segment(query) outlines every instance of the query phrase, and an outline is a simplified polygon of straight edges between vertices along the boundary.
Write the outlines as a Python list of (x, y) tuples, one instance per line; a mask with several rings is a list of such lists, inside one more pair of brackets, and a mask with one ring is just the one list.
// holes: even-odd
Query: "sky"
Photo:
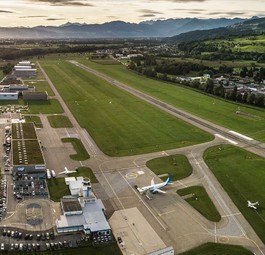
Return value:
[(0, 0), (0, 27), (11, 27), (20, 26), (31, 27), (40, 25), (49, 26), (56, 26), (64, 24), (68, 22), (75, 23), (85, 23), (89, 24), (109, 22), (116, 20), (121, 20), (127, 22), (138, 23), (142, 21), (175, 18), (195, 17), (198, 18), (232, 18), (236, 17), (247, 18), (254, 16), (265, 17), (265, 0)]

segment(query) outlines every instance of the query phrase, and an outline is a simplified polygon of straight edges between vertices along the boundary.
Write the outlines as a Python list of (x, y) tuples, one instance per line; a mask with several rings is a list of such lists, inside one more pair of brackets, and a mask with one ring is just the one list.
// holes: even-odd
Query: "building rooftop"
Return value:
[(37, 139), (37, 137), (34, 125), (33, 123), (15, 123), (17, 124), (12, 124), (12, 139)]
[(57, 222), (57, 228), (69, 228), (79, 226), (83, 226), (83, 229), (88, 229), (92, 232), (111, 229), (107, 221), (103, 212), (104, 207), (101, 201), (99, 199), (95, 201), (90, 203), (85, 203), (83, 209), (83, 214), (79, 215), (61, 215), (59, 220)]
[(82, 208), (78, 199), (76, 198), (63, 198), (65, 199), (61, 199), (61, 204), (64, 212), (73, 212), (82, 211)]

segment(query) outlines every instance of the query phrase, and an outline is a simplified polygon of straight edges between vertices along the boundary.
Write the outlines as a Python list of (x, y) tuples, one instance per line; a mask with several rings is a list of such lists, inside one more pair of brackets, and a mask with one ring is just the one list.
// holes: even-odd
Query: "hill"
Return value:
[(203, 40), (219, 38), (231, 36), (257, 35), (265, 32), (265, 18), (252, 18), (252, 19), (225, 27), (221, 27), (213, 29), (205, 30), (198, 30), (180, 34), (172, 37), (167, 40), (178, 43), (183, 42), (196, 41)]

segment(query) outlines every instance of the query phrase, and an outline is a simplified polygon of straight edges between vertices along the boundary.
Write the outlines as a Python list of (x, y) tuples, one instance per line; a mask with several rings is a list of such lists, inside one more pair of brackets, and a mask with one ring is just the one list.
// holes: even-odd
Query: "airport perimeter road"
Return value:
[(212, 134), (218, 135), (224, 139), (229, 141), (234, 144), (263, 157), (265, 157), (265, 144), (243, 136), (232, 131), (207, 121), (196, 116), (174, 107), (171, 105), (159, 100), (144, 93), (114, 79), (106, 75), (73, 60), (70, 60), (69, 62), (97, 76), (105, 80), (111, 84), (124, 90), (159, 108), (179, 118)]

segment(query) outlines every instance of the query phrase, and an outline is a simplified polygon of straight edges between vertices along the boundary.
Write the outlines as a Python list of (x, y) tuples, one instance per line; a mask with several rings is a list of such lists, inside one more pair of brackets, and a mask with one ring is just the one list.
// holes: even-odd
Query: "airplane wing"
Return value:
[(65, 174), (65, 171), (61, 172), (59, 172), (58, 175)]
[(154, 181), (154, 177), (151, 181), (151, 186), (154, 186), (155, 185)]
[(157, 188), (152, 191), (155, 192), (156, 192), (165, 194), (166, 192), (158, 188)]

